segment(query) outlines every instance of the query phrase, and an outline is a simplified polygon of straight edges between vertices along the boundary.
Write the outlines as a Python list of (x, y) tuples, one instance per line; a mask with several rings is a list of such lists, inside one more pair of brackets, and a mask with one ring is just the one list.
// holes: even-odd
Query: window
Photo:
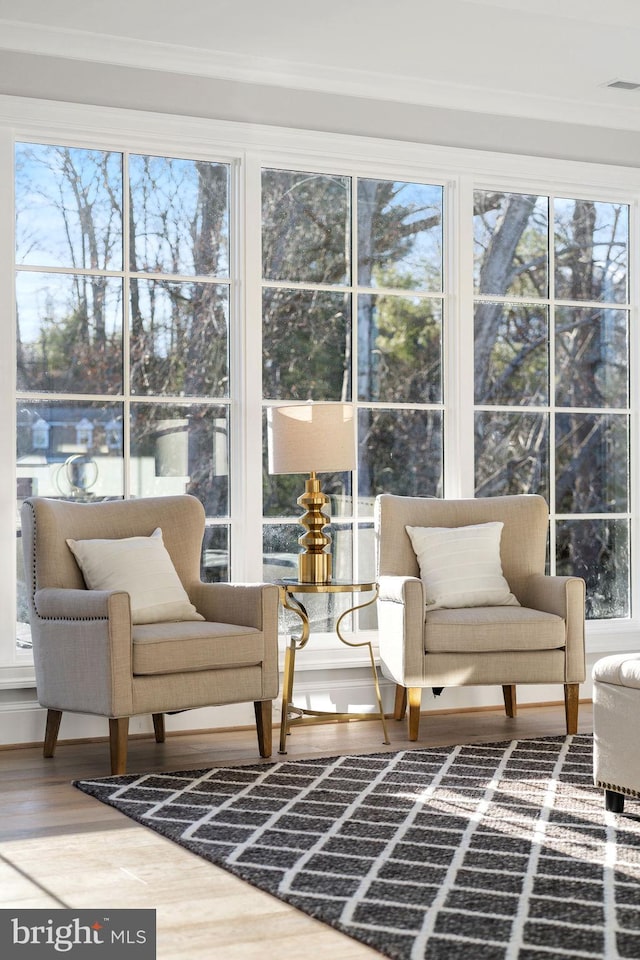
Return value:
[(474, 209), (475, 275), (475, 479), (477, 495), (541, 493), (551, 505), (550, 564), (553, 572), (583, 576), (587, 583), (588, 617), (598, 619), (630, 616), (629, 511), (629, 205), (573, 198), (476, 191)]
[[(443, 188), (439, 185), (277, 169), (262, 170), (263, 373), (263, 403), (312, 400), (352, 402), (358, 409), (359, 459), (356, 477), (342, 474), (323, 478), (323, 488), (332, 500), (334, 567), (337, 577), (374, 579), (373, 502), (377, 493), (390, 489), (397, 493), (441, 495), (443, 448), (442, 342), (443, 306)], [(298, 531), (295, 522), (295, 502), (302, 490), (302, 477), (270, 477), (264, 468), (264, 537), (265, 577), (295, 575)]]
[[(206, 506), (207, 524), (202, 566), (205, 579), (274, 579), (295, 569), (303, 477), (267, 474), (265, 410), (273, 404), (315, 399), (352, 403), (359, 427), (359, 462), (355, 472), (322, 477), (331, 501), (334, 568), (338, 576), (368, 580), (374, 575), (373, 502), (377, 492), (435, 496), (538, 492), (550, 502), (549, 569), (587, 579), (590, 618), (619, 622), (633, 615), (632, 539), (638, 508), (629, 423), (638, 399), (630, 389), (636, 281), (630, 283), (637, 183), (622, 170), (548, 161), (543, 190), (538, 160), (475, 155), (389, 142), (378, 155), (368, 141), (195, 121), (120, 112), (118, 130), (104, 126), (91, 108), (57, 104), (32, 123), (15, 103), (13, 121), (0, 126), (0, 169), (10, 184), (12, 155), (15, 163), (15, 219), (7, 188), (0, 189), (4, 321), (10, 336), (15, 288), (15, 362), (0, 356), (0, 392), (8, 414), (0, 425), (0, 445), (8, 462), (17, 455), (17, 515), (5, 513), (0, 678), (12, 683), (28, 675), (29, 639), (19, 537), (17, 558), (10, 546), (21, 501), (31, 493), (85, 500), (192, 491)], [(358, 626), (374, 627), (372, 609), (364, 611)], [(16, 488), (0, 476), (7, 504)], [(317, 624), (329, 619), (321, 609), (310, 612)], [(17, 617), (12, 600), (17, 559)]]
[[(229, 562), (229, 456), (230, 177), (229, 165), (206, 161), (26, 143), (16, 145), (17, 487), (19, 502), (32, 494), (84, 501), (189, 492), (202, 499), (208, 518), (203, 557), (203, 575), (208, 579), (227, 579)], [(28, 614), (23, 582), (18, 581), (18, 646), (29, 646)]]

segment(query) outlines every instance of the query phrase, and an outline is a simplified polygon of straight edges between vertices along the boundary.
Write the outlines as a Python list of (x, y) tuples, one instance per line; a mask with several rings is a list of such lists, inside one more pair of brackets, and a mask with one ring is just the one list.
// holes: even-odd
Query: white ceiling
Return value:
[(640, 82), (640, 3), (636, 0), (315, 0), (193, 0), (179, 4), (173, 0), (0, 0), (0, 51), (15, 51), (156, 70), (410, 103), (640, 131), (640, 91), (612, 90), (605, 85), (615, 80)]

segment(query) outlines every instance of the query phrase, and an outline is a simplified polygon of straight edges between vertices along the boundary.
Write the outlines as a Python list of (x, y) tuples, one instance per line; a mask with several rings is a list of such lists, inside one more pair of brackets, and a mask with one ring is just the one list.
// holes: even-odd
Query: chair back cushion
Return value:
[(503, 523), (500, 545), (500, 555), (503, 573), (513, 594), (518, 597), (527, 579), (533, 574), (544, 574), (548, 525), (548, 509), (544, 499), (536, 495), (521, 495), (453, 500), (403, 497), (383, 493), (376, 498), (375, 523), (378, 576), (392, 575), (420, 577), (420, 569), (406, 527), (455, 527), (499, 521)]
[(38, 589), (49, 587), (84, 588), (85, 582), (66, 540), (120, 539), (151, 536), (156, 528), (161, 528), (163, 541), (185, 590), (200, 579), (200, 560), (205, 518), (203, 507), (199, 500), (189, 495), (84, 503), (43, 498), (28, 498), (22, 506), (22, 529), (27, 587), (31, 596)]

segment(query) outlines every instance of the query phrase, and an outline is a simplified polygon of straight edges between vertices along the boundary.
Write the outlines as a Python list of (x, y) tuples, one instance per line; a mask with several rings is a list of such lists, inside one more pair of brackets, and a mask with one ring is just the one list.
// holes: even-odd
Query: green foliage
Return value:
[[(392, 402), (437, 402), (441, 400), (441, 351), (442, 329), (440, 300), (390, 294), (371, 295), (365, 293), (359, 297), (359, 323), (371, 332), (372, 349), (359, 356), (359, 399)], [(389, 289), (412, 289), (412, 278), (408, 276), (399, 277), (393, 270), (380, 274), (382, 286)]]

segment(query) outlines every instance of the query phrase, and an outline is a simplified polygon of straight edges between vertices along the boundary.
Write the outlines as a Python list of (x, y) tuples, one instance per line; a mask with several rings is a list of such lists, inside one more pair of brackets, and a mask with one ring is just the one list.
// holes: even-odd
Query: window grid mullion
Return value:
[(350, 236), (351, 268), (350, 274), (351, 286), (350, 292), (351, 340), (351, 400), (355, 422), (356, 449), (355, 468), (352, 472), (352, 519), (351, 532), (352, 554), (352, 576), (357, 580), (359, 568), (359, 521), (360, 515), (358, 494), (359, 490), (359, 368), (359, 262), (358, 239), (359, 222), (358, 213), (358, 189), (359, 179), (354, 173), (350, 181)]
[(556, 574), (557, 539), (556, 474), (556, 433), (555, 380), (556, 351), (555, 334), (555, 312), (556, 308), (555, 293), (555, 211), (554, 196), (550, 194), (548, 213), (548, 283), (549, 305), (548, 319), (549, 327), (548, 362), (548, 399), (549, 403), (548, 424), (549, 491), (549, 510), (550, 514), (549, 533), (549, 571), (552, 576)]
[(129, 180), (129, 151), (123, 151), (123, 168), (122, 172), (123, 196), (123, 221), (122, 225), (123, 237), (122, 249), (123, 263), (122, 288), (123, 304), (122, 327), (123, 397), (123, 492), (125, 500), (131, 495), (131, 407), (130, 328), (130, 220), (131, 216)]

